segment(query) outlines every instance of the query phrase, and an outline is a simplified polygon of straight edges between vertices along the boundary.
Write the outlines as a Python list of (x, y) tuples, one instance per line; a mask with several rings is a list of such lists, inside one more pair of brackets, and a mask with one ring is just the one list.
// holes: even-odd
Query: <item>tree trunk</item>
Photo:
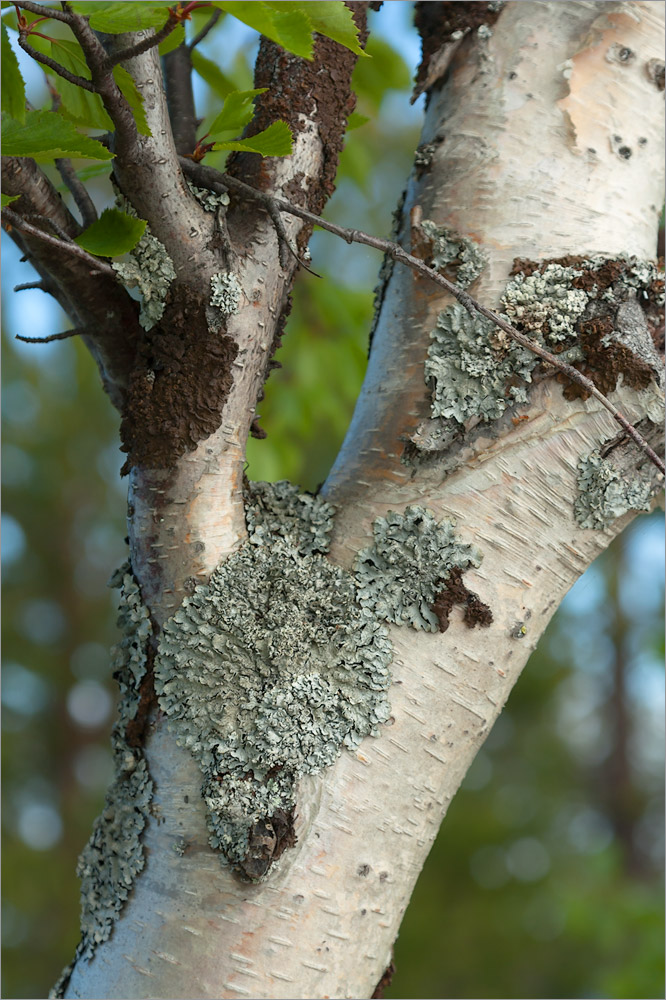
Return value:
[[(245, 444), (270, 355), (279, 338), (296, 261), (282, 267), (274, 225), (261, 207), (231, 206), (225, 233), (203, 209), (184, 220), (182, 179), (147, 196), (141, 170), (161, 178), (160, 157), (177, 164), (154, 52), (133, 59), (132, 72), (149, 106), (153, 135), (166, 131), (165, 150), (144, 139), (145, 159), (133, 178), (118, 176), (122, 189), (171, 253), (176, 273), (171, 307), (161, 327), (163, 336), (180, 336), (188, 322), (201, 331), (200, 349), (176, 396), (152, 403), (148, 352), (133, 363), (125, 421), (130, 473), (128, 517), (131, 567), (153, 627), (129, 743), (143, 757), (153, 790), (141, 838), (142, 863), (108, 936), (79, 955), (60, 988), (65, 997), (370, 997), (391, 959), (391, 949), (422, 865), (454, 795), (560, 601), (581, 573), (655, 493), (659, 481), (604, 407), (541, 367), (526, 396), (511, 393), (511, 365), (525, 364), (500, 337), (492, 344), (509, 369), (489, 372), (476, 401), (445, 384), (439, 416), (431, 405), (453, 369), (431, 350), (428, 383), (423, 376), (433, 331), (459, 314), (437, 286), (394, 263), (384, 268), (367, 375), (347, 437), (321, 494), (335, 509), (329, 560), (349, 574), (359, 571), (358, 552), (381, 548), (381, 520), (396, 511), (399, 531), (455, 521), (455, 546), (479, 550), (454, 572), (424, 615), (442, 631), (387, 624), (392, 650), (389, 718), (377, 732), (316, 773), (301, 773), (295, 790), (295, 841), (258, 882), (244, 879), (210, 846), (200, 764), (182, 741), (187, 729), (167, 704), (165, 661), (157, 637), (181, 604), (230, 554), (247, 550), (243, 472)], [(461, 284), (465, 262), (476, 299), (505, 313), (516, 303), (527, 330), (545, 322), (538, 308), (550, 291), (544, 263), (556, 258), (564, 313), (604, 280), (598, 256), (616, 264), (606, 297), (623, 339), (611, 372), (589, 353), (571, 355), (599, 377), (625, 416), (648, 434), (658, 419), (660, 392), (646, 319), (623, 313), (616, 282), (640, 289), (651, 320), (647, 273), (621, 256), (653, 257), (661, 204), (662, 94), (658, 88), (662, 3), (533, 3), (429, 5), (421, 14), (425, 58), (421, 77), (429, 97), (422, 139), (396, 224), (395, 240), (429, 261), (445, 253)], [(310, 76), (295, 59), (262, 42), (255, 85), (279, 89), (297, 132), (294, 156), (253, 167), (239, 158), (231, 172), (319, 212), (330, 192), (346, 113), (352, 60), (323, 39)], [(209, 339), (211, 277), (231, 274), (240, 293), (215, 342)], [(611, 481), (633, 485), (611, 508), (592, 471), (612, 459)], [(167, 405), (176, 407), (170, 461), (155, 461)], [(288, 236), (302, 246), (310, 233), (305, 223), (287, 216)], [(230, 378), (210, 374), (217, 361)], [(145, 621), (136, 601), (133, 622)], [(323, 66), (334, 84), (321, 85)], [(390, 573), (378, 583), (389, 593)]]

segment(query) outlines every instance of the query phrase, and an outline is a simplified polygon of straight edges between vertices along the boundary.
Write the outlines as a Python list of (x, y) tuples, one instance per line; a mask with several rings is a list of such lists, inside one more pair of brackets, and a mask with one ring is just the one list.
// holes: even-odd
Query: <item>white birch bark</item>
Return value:
[[(458, 523), (458, 535), (483, 551), (483, 564), (464, 580), (494, 612), (489, 628), (468, 630), (455, 610), (449, 630), (442, 635), (389, 626), (394, 650), (390, 725), (320, 774), (301, 780), (297, 797), (297, 845), (284, 853), (275, 870), (260, 884), (241, 883), (208, 845), (199, 767), (162, 720), (148, 740), (146, 754), (155, 785), (154, 814), (143, 837), (147, 861), (109, 940), (100, 946), (91, 962), (76, 964), (66, 997), (369, 997), (386, 967), (410, 894), (448, 806), (550, 618), (567, 590), (632, 515), (601, 532), (582, 528), (573, 520), (577, 460), (618, 431), (612, 417), (593, 400), (567, 402), (553, 379), (536, 384), (516, 426), (507, 415), (461, 445), (449, 473), (437, 461), (414, 470), (401, 462), (405, 439), (429, 413), (422, 368), (437, 314), (448, 302), (438, 291), (396, 266), (386, 289), (366, 379), (350, 431), (324, 492), (338, 507), (331, 558), (347, 568), (370, 541), (376, 516), (416, 503)], [(650, 59), (661, 59), (663, 3), (532, 2), (507, 4), (490, 39), (468, 38), (457, 50), (445, 85), (431, 94), (422, 142), (444, 135), (428, 173), (410, 178), (403, 220), (416, 203), (427, 217), (471, 236), (490, 252), (489, 265), (474, 290), (478, 299), (495, 307), (515, 256), (540, 259), (566, 254), (653, 255), (661, 200), (662, 95), (645, 69)], [(212, 555), (207, 570), (239, 541), (242, 530), (241, 508), (230, 507), (230, 490), (217, 491), (220, 476), (239, 476), (232, 413), (231, 451), (215, 446), (212, 464), (189, 485), (190, 524)], [(632, 422), (645, 416), (646, 393), (620, 389), (617, 402)], [(247, 324), (248, 365), (259, 346), (243, 310), (236, 323)], [(613, 45), (632, 50), (630, 64), (607, 58)], [(258, 269), (275, 259), (253, 247)], [(633, 153), (628, 160), (618, 154), (617, 134)], [(181, 839), (191, 845), (181, 858), (173, 849)], [(400, 240), (408, 246), (408, 225), (403, 221)]]

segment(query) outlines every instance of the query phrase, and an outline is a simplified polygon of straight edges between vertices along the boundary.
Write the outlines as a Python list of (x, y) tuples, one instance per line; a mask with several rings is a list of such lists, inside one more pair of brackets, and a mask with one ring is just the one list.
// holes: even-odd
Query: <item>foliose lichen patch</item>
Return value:
[(579, 472), (577, 482), (579, 492), (574, 504), (574, 515), (577, 522), (584, 528), (603, 529), (611, 525), (614, 520), (631, 510), (650, 510), (650, 500), (659, 487), (649, 469), (629, 474), (615, 466), (609, 458), (604, 458), (597, 449), (582, 458), (578, 464)]
[[(151, 233), (147, 225), (138, 243), (129, 254), (129, 261), (112, 262), (112, 266), (126, 286), (139, 288), (142, 298), (139, 320), (142, 327), (149, 331), (162, 317), (169, 288), (176, 275), (173, 263), (163, 244)], [(123, 211), (137, 218), (137, 213), (126, 199), (120, 197), (119, 202)]]
[(494, 344), (495, 327), (483, 317), (470, 315), (462, 305), (454, 303), (439, 313), (425, 364), (425, 379), (431, 390), (431, 413), (433, 417), (451, 417), (461, 424), (474, 415), (486, 421), (496, 419), (514, 402), (527, 402), (526, 384), (537, 361), (529, 351), (512, 342), (498, 349)]
[(433, 605), (453, 571), (480, 565), (482, 556), (478, 549), (461, 541), (455, 534), (455, 522), (448, 520), (437, 521), (431, 511), (418, 506), (408, 506), (403, 513), (389, 511), (385, 517), (377, 518), (373, 525), (374, 544), (359, 552), (354, 566), (360, 604), (379, 618), (431, 632), (439, 631), (440, 619)]
[[(663, 278), (655, 263), (631, 258), (569, 257), (539, 263), (517, 259), (500, 302), (499, 314), (565, 362), (579, 369), (605, 393), (615, 389), (620, 381), (642, 391), (658, 378), (661, 365), (645, 318), (663, 302)], [(539, 362), (537, 356), (517, 345), (481, 315), (471, 315), (456, 302), (439, 313), (425, 365), (425, 379), (431, 390), (431, 414), (433, 418), (453, 418), (459, 425), (474, 417), (487, 421), (497, 419), (511, 404), (527, 402), (527, 387)], [(584, 390), (559, 374), (567, 399), (586, 394)]]
[(210, 305), (217, 308), (224, 314), (229, 315), (237, 312), (240, 304), (242, 289), (235, 275), (229, 272), (221, 272), (211, 275), (211, 296)]
[(227, 192), (216, 193), (204, 188), (199, 187), (194, 184), (185, 177), (185, 181), (189, 190), (204, 209), (206, 211), (215, 213), (221, 208), (226, 208), (230, 203), (230, 198)]
[(254, 486), (248, 502), (248, 542), (216, 569), (207, 585), (198, 587), (164, 626), (155, 667), (156, 688), (161, 708), (177, 726), (180, 743), (190, 748), (203, 770), (202, 793), (207, 806), (210, 841), (236, 869), (255, 879), (264, 875), (290, 835), (289, 820), (295, 804), (295, 784), (300, 775), (317, 772), (334, 762), (345, 747), (354, 748), (388, 718), (391, 650), (386, 630), (371, 611), (358, 604), (353, 576), (325, 559), (332, 509), (319, 498), (299, 496), (295, 488), (284, 484)]
[(127, 731), (136, 716), (139, 703), (139, 688), (147, 668), (147, 645), (152, 629), (147, 609), (142, 604), (139, 588), (126, 563), (113, 576), (109, 586), (120, 588), (121, 596), (118, 624), (123, 636), (112, 652), (112, 666), (120, 689), (119, 714), (111, 735), (116, 774), (107, 792), (103, 811), (95, 822), (90, 840), (79, 858), (77, 873), (81, 879), (81, 938), (76, 957), (91, 958), (97, 945), (109, 938), (115, 921), (128, 897), (135, 877), (145, 867), (141, 835), (146, 824), (153, 786), (142, 751), (128, 742)]
[(460, 287), (467, 288), (483, 271), (487, 263), (487, 254), (476, 242), (447, 227), (439, 226), (432, 221), (425, 219), (420, 226), (422, 232), (430, 243), (430, 257), (428, 263), (437, 270), (452, 272), (452, 277)]

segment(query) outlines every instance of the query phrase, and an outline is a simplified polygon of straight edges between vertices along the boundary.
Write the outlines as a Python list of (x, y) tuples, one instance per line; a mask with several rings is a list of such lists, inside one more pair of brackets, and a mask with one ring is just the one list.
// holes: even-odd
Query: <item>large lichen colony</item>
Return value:
[(109, 586), (120, 588), (121, 598), (118, 623), (123, 637), (113, 650), (112, 664), (120, 692), (118, 715), (112, 734), (115, 776), (107, 792), (104, 808), (94, 825), (91, 837), (80, 857), (77, 870), (81, 880), (81, 924), (82, 936), (77, 955), (90, 958), (96, 946), (109, 938), (115, 920), (126, 900), (136, 875), (144, 867), (144, 855), (140, 837), (146, 823), (153, 787), (142, 751), (128, 742), (127, 729), (136, 716), (139, 703), (139, 688), (146, 671), (148, 642), (152, 629), (147, 609), (142, 604), (138, 586), (126, 564), (115, 573)]
[(296, 779), (333, 763), (344, 747), (354, 748), (368, 734), (375, 734), (390, 712), (387, 697), (391, 649), (385, 628), (371, 612), (357, 604), (353, 577), (325, 558), (333, 510), (322, 499), (298, 494), (296, 487), (284, 483), (254, 486), (248, 507), (248, 541), (216, 570), (206, 586), (199, 586), (164, 627), (155, 672), (160, 706), (175, 723), (182, 743), (190, 748), (202, 767), (211, 841), (235, 865), (246, 869), (253, 827), (281, 811), (286, 814), (294, 807)]
[[(613, 326), (622, 303), (652, 294), (660, 278), (654, 263), (628, 258), (612, 262), (599, 255), (587, 259), (579, 258), (568, 264), (554, 261), (532, 266), (527, 273), (519, 270), (508, 282), (500, 302), (499, 313), (519, 329), (558, 355), (561, 360), (576, 365), (590, 363), (590, 335), (583, 336), (584, 323), (604, 319), (603, 333), (594, 344), (595, 360), (603, 362), (603, 349), (618, 355), (618, 340), (624, 348), (624, 380), (630, 377), (631, 359), (636, 346)], [(527, 402), (527, 388), (539, 360), (537, 356), (519, 346), (480, 315), (471, 315), (457, 302), (439, 313), (425, 365), (425, 377), (431, 391), (431, 410), (433, 418), (451, 418), (459, 425), (474, 417), (487, 421), (497, 419), (510, 405)], [(636, 355), (635, 365), (646, 367), (644, 352)], [(614, 385), (619, 373), (614, 372)]]
[(293, 811), (298, 776), (317, 772), (334, 762), (345, 747), (353, 750), (365, 736), (379, 734), (379, 725), (388, 718), (391, 650), (384, 619), (434, 632), (438, 620), (429, 606), (451, 570), (479, 564), (480, 553), (456, 539), (451, 522), (439, 522), (424, 508), (408, 507), (404, 514), (391, 513), (375, 522), (375, 545), (358, 556), (354, 576), (325, 558), (333, 511), (321, 498), (301, 494), (289, 483), (253, 484), (247, 507), (248, 542), (216, 569), (207, 585), (198, 587), (163, 628), (154, 675), (160, 706), (176, 727), (181, 744), (189, 747), (202, 768), (211, 844), (219, 848), (229, 862), (250, 877), (261, 877), (270, 867), (271, 857), (253, 858), (253, 844), (257, 829), (270, 832)]

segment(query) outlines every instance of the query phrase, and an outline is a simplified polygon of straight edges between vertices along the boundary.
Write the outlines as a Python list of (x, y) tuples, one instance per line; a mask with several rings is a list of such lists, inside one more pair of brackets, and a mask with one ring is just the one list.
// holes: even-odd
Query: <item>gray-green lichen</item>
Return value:
[(608, 458), (603, 458), (597, 449), (581, 459), (578, 465), (579, 472), (577, 482), (579, 492), (574, 504), (574, 515), (577, 522), (585, 528), (603, 529), (611, 525), (614, 520), (631, 510), (650, 510), (650, 500), (657, 488), (649, 470), (628, 474), (623, 470), (618, 469)]
[(320, 497), (307, 494), (300, 493), (297, 486), (287, 481), (280, 481), (275, 483), (253, 482), (251, 498), (246, 507), (246, 518), (250, 544), (258, 545), (266, 544), (275, 537), (286, 541), (304, 555), (324, 554), (328, 551), (334, 508)]
[(142, 604), (138, 586), (126, 563), (112, 578), (109, 585), (120, 588), (121, 598), (118, 622), (123, 637), (113, 650), (112, 667), (120, 688), (119, 715), (112, 732), (112, 743), (116, 774), (107, 792), (103, 811), (95, 822), (90, 840), (79, 858), (77, 873), (81, 879), (81, 925), (82, 937), (76, 955), (89, 960), (97, 945), (109, 938), (115, 921), (127, 898), (137, 873), (144, 867), (144, 855), (140, 837), (146, 823), (153, 787), (142, 751), (128, 743), (126, 729), (136, 716), (139, 703), (139, 687), (146, 671), (148, 642), (152, 629), (147, 610)]
[[(254, 829), (293, 809), (298, 776), (316, 772), (333, 763), (345, 747), (353, 748), (388, 718), (389, 665), (392, 654), (386, 630), (371, 612), (358, 604), (353, 576), (324, 558), (332, 509), (319, 498), (300, 496), (293, 486), (283, 483), (254, 485), (248, 506), (249, 541), (217, 568), (207, 585), (198, 587), (164, 626), (155, 667), (155, 683), (161, 708), (177, 726), (179, 742), (191, 750), (203, 770), (202, 793), (207, 806), (211, 845), (219, 848), (230, 863), (247, 873)], [(269, 864), (253, 871), (256, 878), (266, 872)]]
[[(142, 298), (139, 321), (144, 330), (150, 330), (161, 318), (164, 312), (166, 296), (170, 286), (176, 275), (173, 263), (162, 243), (151, 234), (149, 226), (146, 226), (143, 234), (137, 245), (130, 252), (128, 261), (112, 262), (112, 266), (126, 286), (138, 288)], [(122, 210), (136, 218), (137, 213), (125, 198), (118, 196), (117, 201)]]
[[(601, 377), (636, 379), (632, 369), (638, 364), (644, 372), (652, 366), (657, 381), (659, 365), (644, 318), (641, 326), (634, 314), (649, 295), (655, 304), (664, 296), (659, 290), (659, 272), (653, 262), (627, 258), (608, 259), (598, 255), (588, 258), (565, 258), (540, 265), (530, 262), (526, 271), (519, 271), (508, 281), (500, 302), (499, 315), (540, 344), (557, 353), (560, 360), (569, 364), (590, 361)], [(431, 417), (454, 419), (459, 425), (474, 417), (487, 421), (497, 419), (511, 404), (527, 402), (527, 386), (539, 361), (537, 356), (516, 344), (480, 314), (471, 315), (456, 302), (439, 314), (425, 364), (425, 379), (431, 390)], [(609, 332), (595, 340), (593, 331), (601, 318)]]
[(572, 287), (572, 279), (582, 274), (583, 270), (552, 263), (542, 273), (536, 272), (527, 276), (520, 272), (507, 284), (502, 299), (502, 306), (509, 321), (530, 335), (545, 334), (548, 340), (556, 342), (574, 334), (574, 323), (583, 313), (589, 300), (588, 294), (583, 290)]
[(226, 208), (230, 202), (230, 198), (227, 192), (220, 193), (216, 193), (204, 188), (197, 187), (186, 178), (186, 183), (189, 190), (206, 212), (216, 212), (221, 208)]
[(460, 287), (467, 288), (483, 271), (487, 263), (487, 254), (472, 240), (446, 227), (439, 226), (431, 220), (424, 220), (421, 225), (421, 229), (432, 245), (431, 255), (432, 265), (435, 269), (444, 270), (448, 267), (456, 267), (455, 280)]
[(455, 521), (445, 520), (438, 523), (430, 510), (416, 506), (408, 506), (403, 514), (391, 511), (384, 517), (377, 518), (373, 526), (374, 544), (359, 552), (355, 564), (359, 603), (379, 618), (433, 632), (439, 630), (439, 620), (432, 606), (438, 593), (446, 582), (451, 571), (480, 565), (482, 554), (473, 546), (462, 542), (455, 534)]
[(237, 312), (240, 303), (242, 290), (234, 274), (227, 272), (222, 272), (211, 275), (211, 294), (210, 305), (219, 308), (222, 313), (229, 315)]
[(529, 382), (538, 359), (529, 351), (512, 342), (499, 347), (493, 346), (496, 327), (492, 323), (479, 315), (472, 317), (459, 303), (454, 303), (439, 314), (425, 365), (425, 378), (431, 389), (431, 411), (433, 417), (452, 417), (461, 424), (471, 416), (479, 416), (486, 420), (497, 419), (511, 403), (527, 401), (526, 389), (522, 384), (509, 385), (509, 380), (516, 376), (524, 382)]

